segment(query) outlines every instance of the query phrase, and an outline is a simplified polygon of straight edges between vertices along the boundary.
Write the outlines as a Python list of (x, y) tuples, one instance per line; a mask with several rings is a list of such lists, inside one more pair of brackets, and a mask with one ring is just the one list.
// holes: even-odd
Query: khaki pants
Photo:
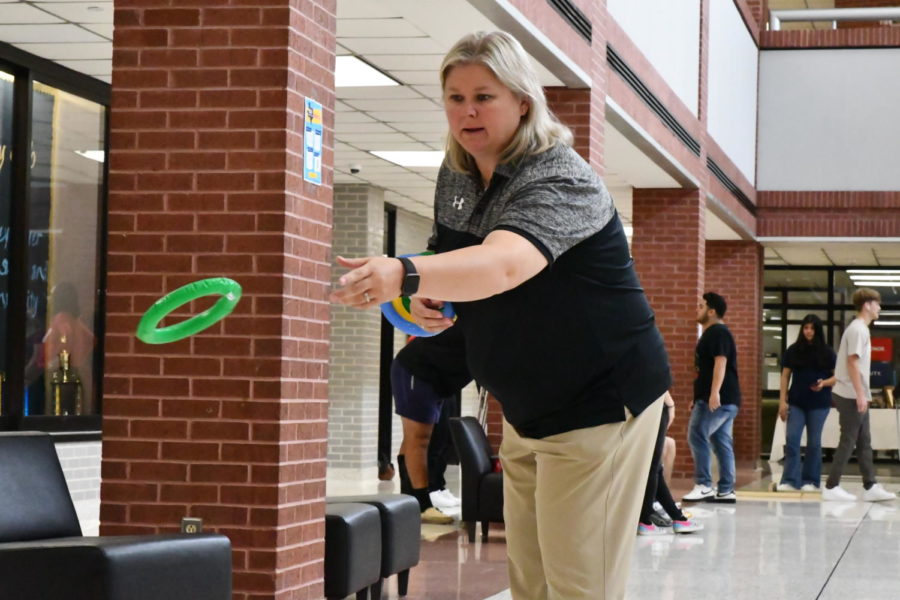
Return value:
[(522, 438), (505, 420), (500, 454), (504, 472), (504, 509), (508, 554), (508, 568), (512, 597), (517, 600), (619, 600), (623, 598), (650, 461), (663, 405), (661, 397), (636, 418), (629, 414), (626, 421), (568, 432), (541, 439)]

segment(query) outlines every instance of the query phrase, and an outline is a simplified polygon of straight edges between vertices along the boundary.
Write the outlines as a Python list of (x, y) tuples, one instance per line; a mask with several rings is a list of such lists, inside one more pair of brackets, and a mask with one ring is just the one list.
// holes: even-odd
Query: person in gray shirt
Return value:
[[(571, 147), (572, 134), (551, 115), (535, 71), (520, 44), (506, 32), (480, 32), (463, 37), (445, 57), (440, 72), (449, 136), (435, 194), (434, 255), (400, 259), (383, 257), (338, 258), (339, 264), (348, 268), (331, 300), (366, 310), (401, 294), (411, 296), (411, 312), (419, 324), (432, 332), (459, 326), (463, 331), (471, 374), (501, 403), (504, 415), (503, 441), (500, 452), (504, 475), (504, 509), (511, 594), (515, 600), (617, 600), (623, 598), (640, 505), (670, 375), (668, 357), (652, 311), (635, 272), (623, 228), (605, 184)], [(458, 319), (455, 324), (435, 309), (452, 300)]]

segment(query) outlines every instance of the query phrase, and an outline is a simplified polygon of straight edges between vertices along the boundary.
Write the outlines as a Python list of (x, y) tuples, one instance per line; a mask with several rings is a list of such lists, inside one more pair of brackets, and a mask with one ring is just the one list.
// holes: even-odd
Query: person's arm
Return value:
[(826, 379), (821, 379), (817, 380), (816, 384), (812, 385), (811, 389), (816, 392), (820, 391), (825, 387), (833, 387), (836, 382), (836, 377), (833, 373), (832, 376)]
[(716, 411), (721, 405), (720, 390), (724, 380), (727, 363), (727, 358), (723, 355), (719, 355), (714, 357), (714, 365), (709, 398), (709, 411)]
[(856, 393), (856, 401), (858, 412), (863, 413), (868, 409), (868, 394), (864, 387), (861, 374), (858, 363), (860, 357), (855, 354), (848, 356), (848, 373), (852, 384)]
[(790, 368), (784, 367), (781, 374), (779, 405), (779, 412), (778, 410), (779, 417), (782, 421), (786, 421), (788, 410), (788, 393), (791, 370)]
[[(534, 244), (521, 235), (505, 230), (497, 230), (490, 233), (481, 244), (436, 255), (411, 257), (411, 259), (420, 275), (420, 285), (416, 296), (447, 301), (470, 301), (486, 298), (513, 289), (536, 275), (548, 265), (548, 259)], [(337, 258), (340, 265), (353, 269), (339, 279), (340, 288), (331, 294), (331, 300), (361, 308), (367, 308), (391, 300), (399, 295), (403, 276), (402, 263), (395, 258), (373, 256), (355, 259)]]
[(668, 413), (668, 417), (667, 430), (671, 425), (674, 420), (675, 416), (675, 404), (673, 399), (669, 391), (666, 391), (664, 398), (664, 404)]

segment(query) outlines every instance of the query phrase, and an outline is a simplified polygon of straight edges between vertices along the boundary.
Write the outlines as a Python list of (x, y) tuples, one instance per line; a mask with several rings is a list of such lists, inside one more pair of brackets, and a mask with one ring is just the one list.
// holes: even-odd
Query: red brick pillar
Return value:
[[(101, 508), (101, 531), (106, 534), (176, 531), (183, 516), (203, 517), (205, 530), (225, 533), (233, 541), (234, 599), (322, 597), (323, 515), (326, 439), (331, 203), (333, 140), (335, 0), (253, 2), (116, 0), (110, 144), (108, 274)], [(244, 296), (233, 314), (199, 335), (174, 343), (150, 347), (133, 337), (140, 316), (156, 298), (179, 286), (209, 276), (230, 276), (243, 286)], [(323, 186), (303, 182), (304, 95), (324, 104)], [(181, 312), (185, 316), (211, 304), (208, 298)]]
[(633, 194), (633, 229), (632, 252), (641, 282), (656, 316), (657, 323), (665, 341), (671, 364), (673, 381), (671, 391), (676, 403), (676, 418), (668, 434), (676, 439), (677, 446), (675, 472), (680, 475), (692, 474), (692, 459), (687, 440), (687, 427), (695, 374), (694, 351), (698, 335), (696, 318), (698, 303), (704, 291), (705, 251), (705, 202), (699, 190), (672, 189), (634, 189)]
[(761, 328), (763, 276), (763, 250), (761, 245), (753, 241), (708, 241), (706, 245), (706, 291), (715, 291), (726, 298), (728, 309), (724, 320), (735, 338), (742, 399), (741, 409), (734, 426), (734, 436), (736, 460), (746, 466), (753, 466), (760, 455), (761, 370), (762, 360)]
[(586, 161), (590, 159), (590, 125), (591, 93), (590, 89), (576, 89), (561, 87), (548, 87), (544, 89), (550, 109), (564, 125), (570, 128), (574, 137), (573, 147)]

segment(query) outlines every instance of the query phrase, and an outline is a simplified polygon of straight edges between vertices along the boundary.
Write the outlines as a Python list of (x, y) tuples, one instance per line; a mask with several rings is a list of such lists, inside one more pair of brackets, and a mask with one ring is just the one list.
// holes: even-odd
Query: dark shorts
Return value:
[(395, 359), (391, 366), (391, 382), (396, 414), (414, 421), (425, 424), (434, 424), (439, 421), (444, 398), (438, 395), (429, 383), (413, 375)]

